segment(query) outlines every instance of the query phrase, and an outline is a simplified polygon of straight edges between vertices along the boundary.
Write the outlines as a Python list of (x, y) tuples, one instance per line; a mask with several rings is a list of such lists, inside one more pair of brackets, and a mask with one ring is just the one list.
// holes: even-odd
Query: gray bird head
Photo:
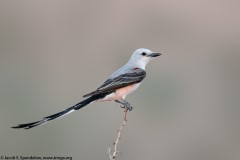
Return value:
[(144, 69), (148, 62), (149, 62), (156, 57), (161, 55), (160, 53), (152, 52), (151, 50), (143, 48), (138, 48), (140, 49), (135, 50), (132, 55), (128, 63), (134, 66), (134, 67), (138, 67)]

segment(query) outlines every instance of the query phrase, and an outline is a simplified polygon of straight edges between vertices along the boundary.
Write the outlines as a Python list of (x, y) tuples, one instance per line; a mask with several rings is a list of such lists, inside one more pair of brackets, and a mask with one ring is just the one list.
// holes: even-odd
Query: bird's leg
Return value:
[[(125, 108), (124, 104), (125, 105), (126, 104), (118, 100), (115, 100), (115, 102), (122, 104), (120, 106), (121, 108)], [(122, 105), (124, 106), (121, 106)]]
[(122, 99), (120, 100), (116, 100), (114, 101), (121, 104), (124, 105), (119, 107), (127, 109), (130, 111), (133, 109), (133, 106), (128, 102)]

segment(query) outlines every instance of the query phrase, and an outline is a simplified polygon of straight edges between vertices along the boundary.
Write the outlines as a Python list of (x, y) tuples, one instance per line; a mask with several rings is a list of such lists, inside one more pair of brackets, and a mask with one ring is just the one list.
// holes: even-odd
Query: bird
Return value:
[(38, 121), (22, 124), (12, 127), (13, 128), (18, 129), (22, 128), (25, 129), (29, 129), (37, 126), (42, 125), (48, 122), (64, 116), (78, 110), (91, 103), (95, 102), (114, 101), (120, 104), (121, 107), (127, 110), (132, 111), (133, 107), (130, 103), (125, 100), (126, 96), (136, 90), (139, 86), (146, 75), (145, 66), (153, 59), (161, 55), (161, 53), (153, 52), (151, 50), (144, 48), (140, 48), (135, 50), (127, 63), (123, 66), (110, 75), (110, 77), (105, 81), (104, 81), (102, 85), (92, 92), (87, 94), (83, 95), (84, 100), (62, 111), (49, 116), (45, 117)]

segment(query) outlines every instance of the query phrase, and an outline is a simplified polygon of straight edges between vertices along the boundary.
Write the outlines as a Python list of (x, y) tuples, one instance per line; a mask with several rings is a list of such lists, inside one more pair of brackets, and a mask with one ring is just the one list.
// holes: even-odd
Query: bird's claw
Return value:
[(131, 104), (127, 104), (119, 107), (122, 107), (120, 108), (129, 109), (127, 110), (132, 111), (133, 107)]

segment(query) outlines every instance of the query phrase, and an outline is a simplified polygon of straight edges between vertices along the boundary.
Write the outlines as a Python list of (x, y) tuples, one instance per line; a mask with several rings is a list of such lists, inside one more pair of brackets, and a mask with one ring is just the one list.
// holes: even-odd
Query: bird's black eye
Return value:
[(144, 52), (142, 52), (142, 55), (145, 56), (147, 54)]

